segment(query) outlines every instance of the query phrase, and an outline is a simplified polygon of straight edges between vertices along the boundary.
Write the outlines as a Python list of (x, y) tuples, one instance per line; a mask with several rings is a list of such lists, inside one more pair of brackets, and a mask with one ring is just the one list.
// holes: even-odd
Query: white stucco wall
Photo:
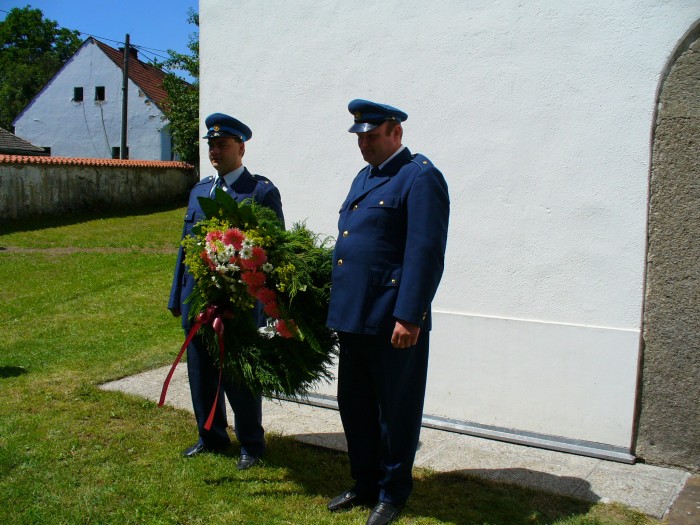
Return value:
[[(241, 0), (234, 6), (224, 0), (200, 0), (201, 116), (220, 110), (237, 116), (254, 130), (244, 159), (250, 170), (269, 176), (281, 189), (287, 222), (303, 220), (315, 231), (336, 235), (337, 212), (355, 174), (363, 165), (346, 107), (351, 98), (365, 98), (394, 105), (409, 113), (404, 126), (404, 145), (427, 156), (443, 171), (450, 188), (452, 210), (445, 276), (433, 306), (435, 314), (426, 413), (452, 419), (629, 448), (633, 429), (645, 254), (650, 135), (656, 91), (662, 69), (680, 37), (700, 15), (697, 0), (659, 2), (651, 0), (568, 2), (506, 0), (501, 2), (390, 0), (260, 2)], [(235, 32), (235, 46), (222, 45)], [(211, 170), (204, 160), (202, 175)], [(333, 386), (320, 389), (333, 394)]]
[[(122, 70), (92, 42), (88, 41), (64, 66), (15, 121), (15, 134), (31, 143), (45, 147), (51, 147), (51, 156), (98, 158), (112, 158), (112, 147), (121, 147), (122, 83)], [(161, 130), (166, 123), (162, 120), (163, 114), (156, 106), (130, 79), (128, 85), (128, 117), (127, 140), (130, 159), (155, 160), (170, 160), (170, 136)], [(105, 100), (100, 102), (94, 100), (96, 86), (105, 86)], [(73, 102), (74, 87), (83, 87), (84, 97), (82, 102)]]

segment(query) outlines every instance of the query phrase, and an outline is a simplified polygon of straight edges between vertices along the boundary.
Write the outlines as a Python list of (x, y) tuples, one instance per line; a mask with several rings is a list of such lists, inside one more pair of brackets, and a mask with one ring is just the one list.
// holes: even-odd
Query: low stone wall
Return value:
[(81, 210), (124, 209), (179, 202), (185, 204), (189, 191), (199, 178), (193, 166), (180, 162), (100, 159), (81, 159), (0, 155), (0, 218), (13, 220), (42, 215), (62, 215)]

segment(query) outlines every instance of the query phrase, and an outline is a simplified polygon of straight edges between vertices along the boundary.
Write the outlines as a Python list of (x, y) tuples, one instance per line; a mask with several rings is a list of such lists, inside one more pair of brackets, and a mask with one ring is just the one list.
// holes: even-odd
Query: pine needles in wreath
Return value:
[[(216, 363), (235, 381), (244, 383), (253, 391), (269, 396), (294, 396), (306, 394), (315, 381), (331, 379), (329, 369), (337, 352), (337, 335), (325, 326), (329, 298), (332, 263), (332, 238), (321, 238), (306, 227), (304, 223), (296, 223), (289, 231), (285, 229), (273, 211), (250, 201), (239, 203), (219, 188), (214, 199), (200, 198), (200, 203), (207, 218), (195, 225), (190, 236), (184, 238), (185, 263), (195, 279), (195, 287), (188, 300), (193, 322), (215, 306), (222, 332), (214, 329), (214, 321), (201, 324), (199, 332)], [(223, 363), (218, 337), (223, 337)]]

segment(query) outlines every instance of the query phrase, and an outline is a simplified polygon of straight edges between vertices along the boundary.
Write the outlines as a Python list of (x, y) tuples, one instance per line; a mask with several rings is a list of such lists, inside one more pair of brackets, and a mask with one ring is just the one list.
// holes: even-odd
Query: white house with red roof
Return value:
[[(119, 158), (122, 132), (122, 98), (124, 53), (90, 37), (83, 44), (14, 120), (15, 135), (44, 148), (49, 148), (52, 156), (79, 158)], [(147, 160), (170, 160), (174, 158), (171, 137), (167, 130), (167, 123), (162, 108), (167, 95), (162, 86), (165, 74), (158, 68), (138, 60), (137, 52), (132, 47), (128, 67), (128, 83), (127, 136), (128, 158)]]

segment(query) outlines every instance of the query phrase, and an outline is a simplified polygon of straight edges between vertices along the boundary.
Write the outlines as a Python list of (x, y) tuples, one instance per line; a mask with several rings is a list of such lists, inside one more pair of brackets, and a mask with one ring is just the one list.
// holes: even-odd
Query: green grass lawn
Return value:
[[(242, 472), (235, 470), (236, 446), (227, 455), (207, 455), (184, 460), (179, 453), (197, 439), (193, 415), (130, 396), (97, 388), (104, 382), (171, 363), (184, 336), (166, 306), (184, 209), (167, 209), (106, 217), (85, 215), (0, 225), (0, 331), (0, 524), (365, 524), (367, 509), (332, 515), (325, 510), (326, 501), (351, 483), (346, 455), (305, 446), (288, 437), (269, 435), (264, 467)], [(661, 523), (618, 505), (594, 505), (560, 496), (453, 474), (416, 470), (416, 490), (398, 524), (491, 524), (625, 525)]]

